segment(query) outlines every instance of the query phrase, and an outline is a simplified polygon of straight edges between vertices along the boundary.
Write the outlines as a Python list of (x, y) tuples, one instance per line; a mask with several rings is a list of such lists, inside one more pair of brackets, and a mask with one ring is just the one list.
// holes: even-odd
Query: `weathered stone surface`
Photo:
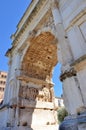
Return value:
[[(86, 122), (80, 122), (83, 120), (83, 116), (79, 116), (75, 118), (72, 118), (72, 115), (80, 114), (86, 110), (86, 93), (85, 95), (86, 87), (86, 63), (85, 59), (86, 49), (86, 0), (65, 0), (67, 1), (62, 0), (56, 1), (58, 0), (33, 0), (26, 12), (20, 21), (18, 25), (18, 29), (12, 36), (13, 41), (11, 49), (8, 50), (6, 54), (9, 58), (9, 70), (7, 84), (4, 99), (3, 105), (9, 104), (10, 107), (6, 107), (5, 109), (0, 110), (0, 121), (1, 129), (12, 130), (25, 130), (29, 129), (36, 130), (54, 130), (57, 123), (56, 112), (55, 108), (53, 87), (52, 80), (52, 72), (54, 67), (58, 62), (62, 64), (61, 70), (61, 74), (62, 74), (60, 78), (63, 83), (63, 96), (65, 105), (67, 110), (70, 115), (70, 119), (66, 119), (63, 123), (60, 128), (65, 130), (84, 130)], [(7, 128), (3, 127), (7, 126)]]
[(60, 125), (59, 129), (62, 130), (85, 130), (86, 128), (86, 112), (84, 113), (83, 113), (80, 115), (75, 116), (77, 117), (71, 116), (63, 121), (64, 122)]
[(58, 126), (57, 127), (53, 126), (48, 126), (44, 125), (46, 126), (39, 126), (41, 127), (34, 126), (34, 128), (26, 127), (21, 126), (17, 127), (13, 127), (9, 128), (5, 127), (7, 128), (3, 127), (0, 127), (0, 130), (57, 130)]

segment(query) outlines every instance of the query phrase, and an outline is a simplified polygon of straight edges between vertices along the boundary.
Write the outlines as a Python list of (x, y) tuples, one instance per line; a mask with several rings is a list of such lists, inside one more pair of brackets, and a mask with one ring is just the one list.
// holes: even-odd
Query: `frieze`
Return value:
[(25, 85), (22, 86), (21, 84), (19, 91), (19, 97), (22, 99), (20, 100), (25, 99), (29, 101), (41, 101), (48, 102), (52, 102), (53, 97), (53, 93), (52, 88), (50, 89), (46, 87), (38, 88), (40, 89), (33, 87), (28, 87), (28, 85), (23, 86)]
[(35, 101), (38, 94), (38, 89), (33, 87), (23, 86), (20, 87), (19, 97), (26, 99), (30, 101)]
[(39, 1), (37, 5), (32, 12), (30, 16), (29, 16), (24, 24), (21, 29), (16, 31), (15, 34), (13, 34), (15, 38), (13, 42), (13, 44), (17, 44), (19, 38), (24, 32), (27, 27), (31, 22), (34, 18), (34, 14), (36, 16), (37, 15), (39, 10), (40, 10), (42, 5), (47, 1), (45, 0), (41, 1), (43, 0), (40, 1), (40, 0)]

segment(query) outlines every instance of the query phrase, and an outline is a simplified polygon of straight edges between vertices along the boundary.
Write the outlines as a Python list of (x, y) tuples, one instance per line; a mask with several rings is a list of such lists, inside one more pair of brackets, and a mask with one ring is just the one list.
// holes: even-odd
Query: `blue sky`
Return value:
[[(16, 27), (20, 19), (24, 13), (29, 4), (30, 4), (31, 0), (0, 0), (0, 70), (4, 71), (8, 71), (8, 67), (7, 62), (8, 64), (8, 60), (5, 56), (5, 52), (6, 54), (7, 49), (11, 47), (11, 42), (12, 42), (10, 38), (11, 34), (12, 34), (16, 31)], [(56, 96), (60, 96), (62, 93), (62, 86), (60, 81), (59, 80), (60, 70), (60, 66), (59, 64), (55, 67), (54, 72), (53, 81), (55, 84), (55, 94)]]

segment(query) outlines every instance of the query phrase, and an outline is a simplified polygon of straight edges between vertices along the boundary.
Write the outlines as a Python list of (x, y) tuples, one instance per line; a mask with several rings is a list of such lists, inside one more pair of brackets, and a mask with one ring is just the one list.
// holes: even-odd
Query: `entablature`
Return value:
[[(38, 1), (37, 5), (35, 7), (31, 13), (25, 21), (21, 28), (15, 32), (14, 36), (13, 34), (14, 38), (12, 45), (13, 43), (13, 45), (19, 43), (18, 39), (19, 40), (20, 37), (21, 39), (21, 35), (24, 34), (24, 33), (28, 27), (29, 32), (31, 32), (35, 27), (32, 25), (34, 20), (36, 24), (38, 24), (41, 18), (39, 17), (42, 16), (43, 18), (43, 16), (47, 11), (49, 9), (50, 5), (48, 0), (44, 0), (42, 1)], [(43, 13), (40, 15), (41, 11)], [(23, 18), (24, 20), (24, 17)]]

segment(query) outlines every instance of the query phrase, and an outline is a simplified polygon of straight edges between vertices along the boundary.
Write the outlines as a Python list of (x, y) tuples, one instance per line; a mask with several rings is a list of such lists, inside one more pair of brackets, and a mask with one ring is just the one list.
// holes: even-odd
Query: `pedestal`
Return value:
[(83, 113), (79, 115), (75, 115), (66, 117), (64, 121), (62, 123), (59, 128), (59, 130), (86, 130), (86, 112)]

